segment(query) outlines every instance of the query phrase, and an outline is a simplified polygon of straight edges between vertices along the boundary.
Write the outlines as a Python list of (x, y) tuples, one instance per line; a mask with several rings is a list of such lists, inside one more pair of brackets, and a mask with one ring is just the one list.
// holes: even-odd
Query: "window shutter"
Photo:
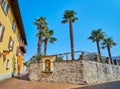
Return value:
[(14, 42), (12, 38), (11, 37), (10, 35), (8, 46), (9, 51), (13, 51), (14, 46)]
[(10, 64), (10, 60), (7, 60), (6, 67), (7, 71), (9, 68)]
[(13, 19), (12, 26), (12, 30), (14, 27), (14, 21)]
[(10, 35), (8, 46), (8, 50), (10, 48), (11, 38), (11, 37)]
[(6, 6), (6, 14), (8, 14), (9, 5), (7, 3)]
[(5, 0), (1, 0), (2, 4), (4, 1)]
[(2, 25), (0, 23), (0, 40), (1, 42), (2, 30)]
[(19, 56), (19, 47), (17, 47), (16, 54), (16, 56)]
[(4, 0), (0, 0), (0, 4), (2, 4)]
[(0, 41), (1, 43), (3, 38), (4, 32), (5, 26), (4, 28), (3, 24), (2, 27), (0, 37)]
[(12, 40), (13, 41), (12, 46), (12, 51), (14, 47), (14, 41)]

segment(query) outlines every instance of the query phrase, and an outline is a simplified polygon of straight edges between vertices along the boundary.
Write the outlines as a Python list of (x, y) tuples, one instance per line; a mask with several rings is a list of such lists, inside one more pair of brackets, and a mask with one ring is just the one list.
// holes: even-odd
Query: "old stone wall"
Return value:
[(39, 81), (41, 77), (40, 68), (40, 63), (32, 63), (30, 66), (29, 71), (28, 69), (29, 74), (28, 78), (30, 79), (28, 80), (35, 81)]
[(113, 81), (120, 80), (120, 66), (113, 65), (102, 63), (85, 60), (80, 60), (78, 61), (59, 62), (54, 62), (53, 64), (54, 70), (53, 68), (53, 73), (49, 76), (42, 78), (41, 81), (54, 82), (70, 83), (75, 84), (94, 84), (108, 82)]
[(86, 67), (83, 68), (84, 82), (85, 80), (87, 84), (95, 84), (108, 82), (120, 80), (120, 66), (114, 65), (103, 63), (96, 62), (90, 61), (83, 61), (83, 65)]
[[(103, 63), (96, 62), (92, 61), (84, 60), (77, 60), (79, 61), (74, 61), (58, 62), (53, 62), (53, 70), (51, 74), (49, 74), (49, 76), (42, 76), (40, 80), (39, 78), (39, 81), (48, 82), (54, 82), (63, 83), (80, 84), (96, 84), (108, 82), (120, 80), (120, 66), (114, 65)], [(47, 73), (45, 74), (47, 75)]]
[(48, 76), (41, 79), (41, 81), (53, 82), (66, 83), (81, 84), (85, 83), (84, 82), (83, 70), (82, 61), (70, 61), (66, 62), (54, 62), (53, 65), (53, 69), (52, 73), (48, 78)]

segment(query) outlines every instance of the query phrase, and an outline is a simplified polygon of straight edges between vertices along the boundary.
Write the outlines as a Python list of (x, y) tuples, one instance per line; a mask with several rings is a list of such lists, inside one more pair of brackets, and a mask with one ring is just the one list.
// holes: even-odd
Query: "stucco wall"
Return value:
[[(6, 59), (4, 62), (3, 59), (4, 59), (2, 54), (0, 57), (0, 80), (6, 79), (10, 77), (11, 77), (11, 75), (13, 71), (13, 62), (14, 64), (13, 59), (14, 58), (16, 63), (18, 62), (19, 64), (18, 57), (17, 55), (16, 57), (16, 51), (18, 46), (19, 48), (18, 34), (20, 34), (18, 27), (19, 23), (17, 26), (17, 23), (13, 14), (10, 3), (7, 1), (9, 0), (5, 0), (9, 5), (9, 8), (7, 16), (6, 14), (5, 14), (1, 4), (0, 5), (0, 22), (5, 28), (3, 38), (1, 43), (0, 41), (0, 53), (3, 53), (3, 50), (9, 50), (8, 47), (10, 36), (11, 36), (14, 41), (14, 44), (13, 51), (11, 51), (7, 56), (6, 54)], [(19, 66), (21, 67), (20, 70), (21, 72), (23, 69), (23, 56), (21, 52), (20, 53), (21, 58), (19, 58), (20, 62), (21, 65)], [(13, 31), (12, 26), (12, 21), (14, 20), (16, 24), (16, 32)], [(6, 69), (7, 60), (11, 61), (9, 63), (9, 69)], [(18, 68), (17, 67), (17, 63), (16, 66), (16, 72)]]
[(107, 64), (105, 63), (101, 63), (92, 61), (84, 60), (79, 60), (77, 61), (58, 62), (53, 62), (53, 71), (49, 76), (45, 76), (41, 77), (42, 78), (38, 81), (49, 82), (53, 82), (64, 83), (81, 84), (97, 84), (107, 82), (115, 81), (120, 80), (120, 66)]

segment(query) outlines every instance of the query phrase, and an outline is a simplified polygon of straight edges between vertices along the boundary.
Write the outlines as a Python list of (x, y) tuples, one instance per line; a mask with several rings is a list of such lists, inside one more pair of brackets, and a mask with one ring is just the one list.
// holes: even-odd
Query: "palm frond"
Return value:
[(51, 43), (55, 43), (53, 42), (57, 41), (57, 39), (53, 37), (51, 37), (49, 42)]
[(116, 44), (110, 36), (109, 38), (105, 38), (101, 44), (101, 45), (110, 47), (111, 49), (111, 47), (116, 45)]
[(62, 21), (60, 22), (64, 24), (68, 22), (68, 20), (62, 20)]
[(94, 37), (92, 36), (91, 35), (88, 39), (93, 41), (91, 42), (95, 42), (96, 41)]
[(72, 20), (73, 23), (77, 20), (79, 19), (76, 17), (75, 16)]
[(36, 19), (35, 18), (35, 22), (33, 24), (37, 26), (37, 29), (43, 29), (43, 27), (47, 26), (47, 23), (45, 18), (44, 17), (40, 17)]
[(50, 36), (54, 34), (54, 30), (49, 30), (49, 32), (47, 32), (51, 35)]
[(103, 49), (104, 49), (107, 47), (105, 46), (100, 47)]
[(43, 34), (40, 32), (35, 35), (38, 37), (39, 37)]
[(64, 11), (64, 15), (63, 19), (65, 19), (61, 22), (64, 23), (68, 22), (68, 20), (72, 19), (72, 22), (74, 22), (79, 19), (76, 17), (75, 18), (75, 14), (77, 13), (72, 10), (66, 10)]

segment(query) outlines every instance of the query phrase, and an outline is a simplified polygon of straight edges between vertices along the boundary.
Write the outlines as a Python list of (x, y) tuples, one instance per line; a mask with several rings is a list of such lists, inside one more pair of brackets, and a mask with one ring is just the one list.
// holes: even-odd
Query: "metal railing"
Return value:
[[(86, 52), (86, 51), (76, 51), (74, 52), (75, 57), (74, 60), (90, 60), (90, 61), (96, 61), (96, 62), (100, 62), (100, 55), (97, 53), (94, 52), (94, 53), (91, 53), (91, 52)], [(56, 61), (66, 61), (67, 60), (68, 61), (68, 60), (71, 60), (71, 52), (59, 53), (59, 54), (55, 54), (50, 56), (56, 56)], [(101, 56), (102, 59), (102, 61), (101, 61), (103, 63), (111, 64), (111, 62), (110, 60), (109, 57), (106, 57), (106, 56)], [(114, 60), (112, 59), (115, 65), (119, 65), (118, 61), (116, 61), (116, 59), (114, 59)], [(114, 60), (115, 60), (115, 61)]]

